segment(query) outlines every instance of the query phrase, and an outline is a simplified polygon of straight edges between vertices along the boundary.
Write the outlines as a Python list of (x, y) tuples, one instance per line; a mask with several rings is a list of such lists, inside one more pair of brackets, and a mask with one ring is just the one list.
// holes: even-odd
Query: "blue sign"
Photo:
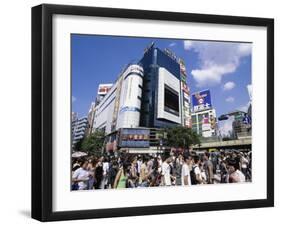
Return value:
[(211, 99), (210, 90), (206, 90), (198, 92), (192, 94), (192, 99), (193, 111), (195, 112), (204, 110), (208, 109), (212, 107)]
[(243, 123), (246, 124), (251, 124), (251, 119), (249, 115), (245, 115), (243, 119)]

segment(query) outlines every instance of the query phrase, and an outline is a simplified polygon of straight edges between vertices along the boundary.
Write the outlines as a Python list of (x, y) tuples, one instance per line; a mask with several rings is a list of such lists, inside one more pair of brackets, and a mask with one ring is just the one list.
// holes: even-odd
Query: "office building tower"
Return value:
[(84, 138), (86, 134), (88, 127), (89, 124), (88, 123), (87, 117), (84, 117), (80, 118), (76, 117), (76, 119), (75, 117), (73, 122), (72, 120), (72, 145), (75, 145), (76, 143)]

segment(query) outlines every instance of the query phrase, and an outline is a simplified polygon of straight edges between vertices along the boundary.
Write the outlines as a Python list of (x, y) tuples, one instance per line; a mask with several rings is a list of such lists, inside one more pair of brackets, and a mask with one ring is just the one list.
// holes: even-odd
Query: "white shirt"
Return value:
[(205, 182), (207, 179), (207, 177), (205, 172), (203, 171), (201, 171), (201, 177)]
[(103, 174), (104, 176), (108, 173), (109, 169), (109, 163), (108, 162), (104, 162), (103, 165)]
[[(181, 176), (181, 184), (184, 186), (191, 186), (190, 170), (188, 165), (185, 163), (182, 165)], [(188, 176), (186, 177), (188, 177), (188, 185), (185, 185), (184, 182), (184, 177)]]
[[(89, 179), (89, 172), (85, 170), (81, 167), (79, 168), (75, 171), (74, 172), (72, 178), (75, 179), (81, 180), (82, 179), (87, 179), (85, 180)], [(87, 181), (80, 181), (82, 182), (78, 182), (78, 184), (79, 190), (83, 190), (87, 188)]]
[(163, 162), (162, 165), (162, 174), (164, 178), (164, 185), (168, 185), (167, 186), (171, 185), (171, 181), (170, 170), (170, 166), (167, 162)]
[(245, 177), (243, 173), (239, 170), (236, 170), (237, 176), (238, 174), (239, 182), (245, 182)]
[(158, 160), (158, 173), (161, 173), (162, 169), (162, 160)]
[[(200, 169), (198, 165), (194, 165), (194, 171), (195, 175), (199, 175), (197, 176), (202, 180), (201, 170)], [(198, 183), (199, 183), (199, 182), (198, 181)]]
[(140, 173), (141, 165), (142, 165), (142, 161), (141, 160), (137, 160), (137, 172)]
[(248, 160), (244, 157), (242, 157), (242, 162), (241, 167), (243, 168), (247, 168)]

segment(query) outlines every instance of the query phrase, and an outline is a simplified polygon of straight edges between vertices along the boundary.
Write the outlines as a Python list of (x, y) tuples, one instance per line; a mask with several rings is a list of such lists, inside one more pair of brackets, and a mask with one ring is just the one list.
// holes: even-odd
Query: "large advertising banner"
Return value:
[(149, 140), (150, 130), (148, 129), (138, 129), (128, 128), (125, 128), (121, 129), (121, 134), (120, 132), (121, 138), (119, 144), (120, 147), (126, 147), (131, 148), (135, 147), (144, 148), (148, 148), (149, 146)]
[(195, 112), (204, 110), (208, 109), (212, 107), (211, 99), (210, 90), (205, 90), (203, 91), (197, 92), (192, 94), (192, 101), (193, 111)]

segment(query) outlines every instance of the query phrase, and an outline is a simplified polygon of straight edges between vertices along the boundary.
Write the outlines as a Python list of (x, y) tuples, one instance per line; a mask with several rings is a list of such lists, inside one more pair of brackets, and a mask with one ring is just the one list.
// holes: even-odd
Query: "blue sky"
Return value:
[(87, 35), (72, 35), (71, 49), (72, 53), (72, 107), (74, 112), (78, 112), (79, 117), (86, 115), (92, 102), (96, 96), (98, 84), (103, 83), (113, 83), (124, 65), (141, 58), (145, 47), (153, 40), (159, 49), (169, 48), (177, 55), (185, 60), (188, 75), (187, 81), (192, 93), (198, 91), (205, 89), (210, 89), (212, 100), (212, 104), (216, 108), (217, 116), (236, 109), (246, 110), (249, 100), (247, 86), (251, 84), (251, 44), (247, 43), (221, 42), (206, 41), (141, 38)]

